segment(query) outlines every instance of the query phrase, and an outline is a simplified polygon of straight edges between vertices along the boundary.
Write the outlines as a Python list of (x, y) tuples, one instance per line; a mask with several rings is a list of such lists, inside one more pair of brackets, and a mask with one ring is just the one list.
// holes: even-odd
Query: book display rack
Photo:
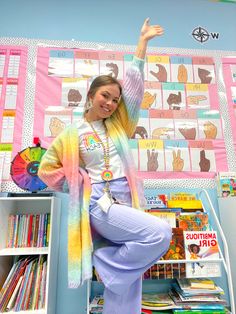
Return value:
[[(191, 281), (193, 277), (197, 281), (209, 279), (209, 282), (213, 283), (215, 282), (209, 278), (214, 277), (221, 277), (223, 273), (223, 268), (226, 276), (228, 291), (227, 309), (229, 309), (229, 313), (235, 314), (235, 303), (234, 298), (232, 277), (229, 256), (229, 251), (227, 242), (222, 228), (207, 190), (202, 189), (198, 195), (199, 199), (202, 204), (202, 216), (208, 216), (210, 224), (207, 230), (199, 231), (184, 231), (184, 238), (185, 255), (180, 249), (179, 253), (180, 255), (178, 259), (171, 259), (171, 255), (168, 255), (170, 259), (162, 259), (152, 266), (151, 272), (149, 269), (149, 274), (152, 273), (153, 277), (145, 277), (145, 273), (142, 279), (161, 279), (167, 282), (168, 287), (168, 282), (173, 285), (173, 280), (176, 279), (181, 281), (186, 279)], [(191, 245), (186, 239), (187, 236), (191, 237), (193, 233), (197, 236), (199, 233), (202, 237), (203, 246), (201, 251), (205, 252), (209, 248), (213, 251), (210, 258), (199, 254), (197, 261), (194, 261), (190, 254), (185, 253), (189, 250), (185, 248)], [(87, 314), (96, 312), (98, 305), (91, 307), (94, 309), (90, 312), (91, 295), (97, 290), (101, 293), (98, 289), (96, 283), (92, 280), (87, 286)], [(195, 265), (195, 274), (190, 272), (192, 265)], [(178, 263), (178, 273), (174, 273), (173, 270)], [(172, 277), (168, 272), (169, 267), (172, 270)], [(180, 305), (176, 303), (176, 310), (180, 309)], [(175, 311), (175, 306), (171, 303), (171, 309)], [(217, 243), (216, 248), (214, 252), (214, 243)], [(162, 274), (164, 269), (165, 275), (161, 277), (160, 274)], [(175, 232), (180, 228), (172, 228)], [(208, 305), (208, 309), (210, 309), (212, 305)], [(102, 305), (99, 305), (99, 309), (102, 308)], [(208, 235), (210, 240), (206, 240)], [(203, 271), (199, 268), (203, 266)], [(224, 309), (221, 313), (226, 313)], [(95, 297), (92, 301), (96, 300), (96, 295)], [(207, 274), (203, 272), (207, 270)], [(181, 268), (184, 270), (180, 272)], [(96, 275), (94, 279), (96, 282)], [(158, 209), (156, 209), (159, 215)], [(166, 310), (169, 307), (165, 307)], [(182, 312), (184, 309), (183, 305)]]

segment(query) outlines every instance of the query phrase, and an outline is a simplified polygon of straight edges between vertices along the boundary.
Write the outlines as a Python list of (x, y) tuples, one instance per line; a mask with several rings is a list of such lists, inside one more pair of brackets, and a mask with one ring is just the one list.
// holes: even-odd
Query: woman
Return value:
[[(68, 184), (70, 196), (70, 202), (68, 212), (68, 271), (69, 287), (76, 288), (92, 276), (92, 263), (105, 286), (104, 293), (104, 314), (116, 313), (129, 314), (141, 314), (142, 273), (160, 258), (168, 249), (171, 236), (171, 228), (167, 223), (140, 210), (143, 205), (143, 189), (135, 174), (134, 164), (129, 151), (128, 138), (133, 136), (139, 117), (139, 108), (142, 101), (144, 89), (144, 62), (148, 41), (156, 36), (163, 35), (163, 29), (157, 25), (149, 25), (149, 19), (146, 19), (141, 29), (140, 37), (132, 64), (127, 71), (123, 88), (117, 80), (111, 76), (99, 76), (92, 83), (87, 95), (84, 117), (75, 128), (70, 126), (56, 138), (44, 156), (40, 165), (38, 175), (49, 187), (63, 192)], [(96, 249), (92, 254), (91, 229), (104, 238), (110, 241), (111, 245)]]

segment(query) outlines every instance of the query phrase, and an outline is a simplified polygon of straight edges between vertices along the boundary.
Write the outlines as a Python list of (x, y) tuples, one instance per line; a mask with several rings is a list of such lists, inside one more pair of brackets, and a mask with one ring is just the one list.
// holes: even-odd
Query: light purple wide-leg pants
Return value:
[[(114, 245), (101, 248), (94, 251), (93, 258), (93, 262), (96, 269), (105, 286), (104, 293), (104, 307), (103, 314), (141, 314), (142, 279), (141, 278), (142, 274), (156, 262), (167, 250), (169, 246), (171, 237), (171, 226), (164, 221), (154, 216), (125, 205), (113, 204), (107, 213), (103, 212), (98, 205), (92, 206), (90, 210), (90, 217), (92, 228), (103, 237), (114, 243)], [(121, 194), (124, 202), (124, 196), (130, 203), (130, 195), (121, 183), (118, 194)], [(96, 192), (93, 188), (93, 196), (99, 194), (97, 189), (102, 190), (96, 183)], [(113, 186), (113, 195), (117, 197), (117, 188)]]

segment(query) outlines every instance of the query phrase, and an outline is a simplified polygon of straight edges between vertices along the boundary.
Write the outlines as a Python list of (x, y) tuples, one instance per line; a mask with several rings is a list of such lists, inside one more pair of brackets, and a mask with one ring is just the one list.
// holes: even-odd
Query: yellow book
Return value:
[(189, 280), (191, 287), (191, 288), (196, 289), (215, 289), (215, 285), (214, 281), (208, 278), (193, 278), (189, 279)]
[(184, 212), (185, 211), (203, 211), (203, 208), (201, 200), (185, 200), (187, 201), (179, 200), (168, 200), (167, 205), (167, 207), (172, 208), (182, 208)]
[(171, 192), (169, 198), (171, 200), (179, 200), (184, 201), (191, 200), (195, 200), (197, 199), (196, 194), (183, 192)]

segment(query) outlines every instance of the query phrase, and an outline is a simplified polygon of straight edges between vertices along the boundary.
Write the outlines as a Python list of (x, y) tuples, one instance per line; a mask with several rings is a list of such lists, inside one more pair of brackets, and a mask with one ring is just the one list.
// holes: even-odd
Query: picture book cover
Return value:
[(142, 298), (142, 309), (158, 310), (165, 309), (170, 309), (175, 307), (175, 303), (167, 293), (143, 293)]
[(197, 199), (197, 195), (195, 193), (179, 192), (170, 192), (169, 196), (169, 200), (175, 200), (182, 201), (195, 200)]
[(145, 189), (144, 194), (146, 201), (146, 206), (148, 208), (146, 209), (155, 207), (159, 208), (163, 208), (167, 207), (168, 195), (164, 194), (157, 194), (157, 193), (156, 189)]
[(236, 172), (219, 172), (217, 176), (218, 190), (218, 195), (221, 197), (236, 196)]
[(194, 212), (199, 211), (203, 212), (203, 208), (201, 200), (196, 199), (194, 200), (168, 200), (167, 205), (167, 207), (172, 208), (176, 208), (174, 207), (181, 208), (182, 208), (182, 211), (185, 212)]
[[(168, 260), (184, 260), (185, 258), (184, 238), (183, 234), (183, 230), (180, 228), (172, 228), (172, 237), (168, 251), (163, 256), (161, 259)], [(186, 270), (185, 263), (176, 263), (172, 264), (166, 264), (165, 267), (169, 267), (172, 274), (171, 278), (183, 278), (186, 274)], [(170, 278), (170, 277), (167, 276), (167, 278)]]
[(190, 281), (191, 288), (204, 289), (204, 288), (209, 289), (215, 289), (215, 282), (209, 278), (202, 277), (204, 278), (193, 278), (189, 279), (189, 283)]
[(102, 313), (103, 311), (104, 299), (102, 295), (96, 295), (91, 301), (89, 308), (90, 311), (89, 312), (94, 314), (98, 313)]
[(183, 231), (184, 237), (184, 244), (185, 248), (186, 260), (193, 260), (193, 262), (186, 262), (186, 278), (211, 277), (216, 277), (221, 276), (220, 262), (215, 261), (211, 263), (212, 262), (204, 262), (204, 260), (216, 260), (220, 257), (219, 253), (219, 249), (216, 231)]
[(201, 212), (197, 212), (195, 213), (184, 213), (179, 215), (178, 218), (178, 224), (179, 228), (181, 228), (186, 231), (205, 231), (209, 230), (208, 214), (206, 213)]

